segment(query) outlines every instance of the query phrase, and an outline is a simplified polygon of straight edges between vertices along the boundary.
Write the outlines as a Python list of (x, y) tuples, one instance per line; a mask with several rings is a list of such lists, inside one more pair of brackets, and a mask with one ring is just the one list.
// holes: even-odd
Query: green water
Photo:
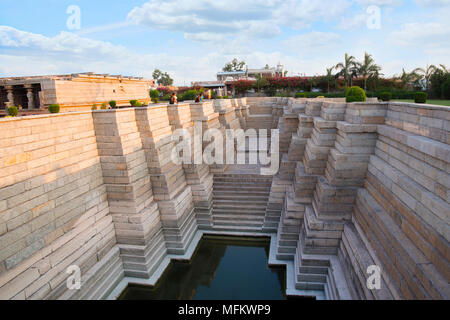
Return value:
[(200, 242), (197, 249), (190, 262), (181, 262), (175, 261), (171, 263), (155, 287), (137, 286), (129, 286), (119, 298), (125, 300), (249, 300), (279, 300), (286, 299), (285, 292), (285, 270), (281, 268), (269, 268), (268, 259), (270, 243), (269, 239), (220, 237), (205, 236)]

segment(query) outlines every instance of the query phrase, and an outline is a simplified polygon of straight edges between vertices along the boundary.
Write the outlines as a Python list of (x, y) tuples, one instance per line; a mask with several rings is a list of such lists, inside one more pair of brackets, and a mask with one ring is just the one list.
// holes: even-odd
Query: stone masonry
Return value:
[[(173, 105), (160, 104), (147, 107), (92, 111), (0, 119), (0, 299), (106, 299), (121, 280), (135, 281), (157, 277), (168, 259), (185, 259), (186, 254), (193, 251), (199, 233), (272, 236), (274, 255), (278, 262), (293, 264), (293, 286), (298, 294), (328, 299), (450, 299), (450, 268), (449, 141), (450, 108), (403, 103), (346, 103), (341, 99), (242, 98)], [(181, 129), (192, 135), (200, 129), (204, 132), (209, 128), (224, 133), (228, 129), (278, 129), (280, 134), (280, 170), (273, 176), (260, 176), (258, 164), (176, 164), (171, 157), (176, 141), (171, 137)], [(67, 270), (75, 265), (81, 272), (81, 290), (69, 290), (66, 281), (70, 275)], [(367, 287), (370, 266), (380, 267), (380, 290)], [(188, 145), (192, 159), (203, 155), (192, 139)], [(251, 150), (234, 145), (233, 156), (240, 150), (248, 158)], [(200, 147), (207, 148), (210, 143), (200, 140)]]

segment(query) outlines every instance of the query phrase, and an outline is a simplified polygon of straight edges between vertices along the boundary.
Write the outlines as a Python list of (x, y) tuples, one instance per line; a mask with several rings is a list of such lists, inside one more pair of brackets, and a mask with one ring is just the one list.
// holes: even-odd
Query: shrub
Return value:
[(442, 89), (441, 87), (442, 94), (445, 99), (450, 99), (450, 77), (449, 75), (442, 85)]
[(133, 106), (136, 107), (142, 107), (143, 105), (143, 103), (139, 101), (136, 101), (135, 105)]
[(48, 108), (49, 112), (52, 113), (59, 113), (60, 111), (60, 106), (57, 104), (51, 104)]
[(353, 86), (353, 87), (347, 89), (346, 94), (346, 102), (362, 102), (366, 101), (367, 98), (366, 97), (365, 91), (361, 88), (357, 86)]
[(97, 105), (95, 104), (93, 104), (91, 108), (91, 110), (97, 110)]
[(103, 104), (102, 102), (101, 109), (103, 110), (107, 109), (107, 105), (105, 101)]
[(134, 107), (138, 101), (136, 100), (130, 100), (130, 105)]
[(150, 90), (150, 96), (152, 100), (158, 98), (159, 98), (160, 94), (160, 92), (159, 91), (155, 89), (156, 90)]
[(196, 90), (190, 90), (186, 91), (183, 95), (183, 100), (195, 100), (198, 94), (198, 91)]
[(326, 97), (324, 96), (318, 96), (315, 98), (320, 99), (322, 99)]
[(383, 92), (378, 95), (378, 98), (383, 101), (390, 101), (392, 97), (392, 93), (388, 92)]
[(112, 109), (116, 108), (117, 104), (115, 100), (111, 100), (110, 102), (109, 100), (109, 106), (110, 104), (111, 108), (114, 108)]
[(226, 99), (232, 99), (228, 96), (224, 96), (221, 98)]
[(12, 106), (8, 108), (8, 115), (12, 117), (16, 117), (18, 114), (18, 108), (16, 106)]
[(169, 94), (165, 95), (161, 98), (161, 101), (170, 101), (171, 97), (171, 95)]
[(414, 95), (414, 99), (415, 103), (426, 103), (426, 102), (428, 95), (426, 92), (416, 92)]
[(159, 103), (159, 98), (152, 98), (152, 102), (156, 104)]

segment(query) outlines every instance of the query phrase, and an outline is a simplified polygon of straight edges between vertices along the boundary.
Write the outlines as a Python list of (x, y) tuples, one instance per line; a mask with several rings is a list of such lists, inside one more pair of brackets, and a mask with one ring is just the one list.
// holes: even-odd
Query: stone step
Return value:
[(325, 284), (320, 282), (297, 282), (295, 286), (297, 290), (319, 290), (323, 291), (325, 287)]
[(265, 215), (265, 210), (247, 210), (243, 211), (242, 209), (238, 208), (234, 209), (230, 208), (213, 208), (213, 214), (237, 214), (244, 215), (242, 214), (249, 215)]
[(327, 275), (328, 273), (328, 267), (316, 266), (304, 266), (304, 265), (299, 267), (299, 273), (308, 274), (318, 274)]
[(245, 202), (255, 201), (268, 203), (267, 202), (269, 199), (269, 195), (261, 195), (257, 196), (245, 194), (236, 195), (232, 194), (223, 194), (219, 192), (215, 193), (213, 193), (213, 199), (216, 200), (232, 200), (236, 202), (244, 201)]
[(224, 224), (225, 225), (213, 225), (213, 230), (218, 231), (223, 231), (242, 232), (253, 232), (251, 233), (258, 232), (262, 232), (262, 226), (236, 226)]
[(282, 239), (280, 238), (278, 242), (279, 244), (279, 246), (288, 247), (292, 247), (296, 248), (297, 244), (297, 240), (290, 240)]
[(266, 204), (264, 203), (260, 203), (254, 202), (252, 203), (240, 201), (215, 200), (213, 200), (213, 207), (219, 209), (229, 209), (227, 208), (236, 209), (240, 209), (244, 211), (248, 209), (265, 211), (266, 209)]
[(214, 180), (214, 184), (220, 185), (221, 184), (236, 184), (244, 186), (255, 185), (265, 186), (269, 186), (273, 183), (271, 181), (250, 179), (219, 179), (215, 178)]
[(263, 222), (264, 220), (264, 216), (251, 215), (247, 215), (219, 214), (213, 214), (213, 220), (216, 221), (220, 221), (218, 220), (224, 221), (228, 220), (235, 221), (244, 221), (259, 222)]
[(267, 200), (244, 199), (220, 199), (215, 196), (213, 198), (213, 202), (217, 204), (224, 205), (242, 205), (246, 207), (247, 206), (263, 206), (265, 209), (267, 205)]
[(298, 241), (298, 234), (296, 233), (285, 233), (281, 231), (279, 234), (280, 239), (287, 240), (293, 240)]
[(288, 260), (292, 260), (294, 259), (294, 255), (289, 253), (278, 253), (277, 252), (276, 257), (278, 260), (284, 260), (282, 261)]
[(296, 247), (288, 246), (278, 246), (278, 250), (277, 251), (278, 253), (287, 254), (295, 255), (296, 251)]
[(270, 192), (270, 186), (266, 186), (250, 185), (246, 186), (230, 184), (214, 184), (213, 187), (214, 191), (241, 191), (239, 192), (257, 191)]
[(297, 282), (314, 282), (321, 283), (325, 284), (327, 281), (327, 275), (321, 274), (299, 273), (301, 274), (297, 274)]

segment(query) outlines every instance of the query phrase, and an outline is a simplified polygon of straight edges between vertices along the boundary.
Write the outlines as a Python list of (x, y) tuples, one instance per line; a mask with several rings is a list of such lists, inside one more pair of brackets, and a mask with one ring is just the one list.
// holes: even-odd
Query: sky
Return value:
[(382, 73), (386, 76), (399, 75), (404, 67), (407, 71), (430, 64), (443, 64), (450, 68), (450, 0), (198, 0), (0, 0), (0, 77), (79, 73), (88, 72), (129, 75), (151, 78), (155, 68), (169, 73), (177, 85), (190, 85), (191, 81), (213, 80), (226, 63), (235, 58), (245, 61), (249, 68), (261, 68), (266, 65), (275, 66), (281, 62), (290, 75), (322, 75), (330, 67), (342, 61), (346, 52), (362, 60), (365, 51), (372, 54), (376, 63), (382, 66)]

